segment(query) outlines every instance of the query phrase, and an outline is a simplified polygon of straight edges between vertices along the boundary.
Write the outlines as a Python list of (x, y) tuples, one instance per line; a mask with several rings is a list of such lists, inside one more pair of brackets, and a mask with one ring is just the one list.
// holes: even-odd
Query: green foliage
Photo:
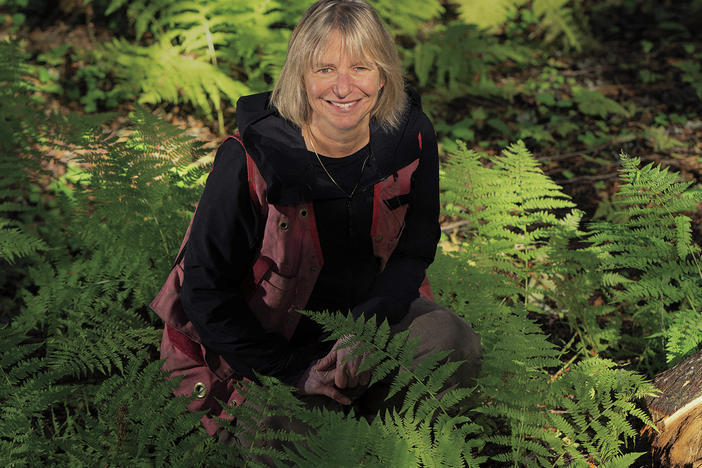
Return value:
[[(188, 102), (209, 116), (213, 108), (217, 114), (220, 132), (224, 133), (223, 111), (225, 99), (232, 103), (252, 89), (261, 89), (276, 74), (274, 66), (283, 62), (288, 35), (286, 30), (272, 27), (282, 19), (281, 6), (275, 1), (253, 3), (224, 1), (213, 2), (182, 0), (162, 0), (155, 2), (129, 1), (126, 14), (133, 23), (137, 40), (143, 40), (147, 34), (154, 39), (143, 46), (116, 39), (98, 52), (98, 58), (103, 67), (113, 71), (123, 87), (135, 93), (143, 103), (172, 102)], [(106, 11), (111, 14), (127, 2), (114, 0)]]
[[(103, 119), (70, 115), (44, 115), (28, 97), (21, 79), (21, 59), (15, 46), (3, 44), (1, 75), (8, 85), (1, 88), (14, 99), (1, 99), (0, 116), (7, 124), (2, 156), (7, 176), (2, 183), (3, 226), (16, 226), (19, 232), (29, 232), (40, 244), (42, 256), (21, 244), (9, 246), (11, 258), (24, 257), (12, 267), (24, 276), (14, 286), (8, 325), (0, 329), (0, 359), (2, 366), (0, 392), (0, 462), (5, 466), (23, 466), (35, 464), (93, 466), (97, 459), (104, 464), (133, 462), (170, 465), (183, 459), (188, 466), (201, 465), (203, 457), (215, 460), (222, 451), (199, 428), (199, 417), (188, 413), (182, 400), (172, 398), (173, 383), (164, 380), (155, 356), (160, 333), (145, 305), (152, 299), (175, 251), (197, 196), (196, 184), (202, 171), (188, 166), (203, 153), (179, 131), (140, 109), (132, 116), (132, 128), (120, 137), (106, 135), (99, 125)], [(52, 192), (49, 181), (54, 175), (40, 169), (39, 143), (45, 149), (51, 141), (73, 150), (85, 169), (78, 183), (62, 186), (62, 191)], [(13, 274), (2, 278), (11, 281)]]
[(574, 9), (569, 0), (536, 0), (530, 3), (525, 0), (459, 0), (458, 2), (461, 19), (468, 23), (477, 25), (482, 28), (495, 29), (503, 25), (513, 18), (518, 9), (527, 8), (530, 15), (538, 25), (537, 32), (543, 34), (545, 43), (549, 43), (560, 37), (567, 46), (577, 50), (581, 49), (586, 41), (583, 29), (576, 23)]
[(200, 428), (199, 415), (190, 413), (185, 408), (186, 398), (174, 398), (172, 393), (173, 382), (164, 379), (159, 363), (143, 352), (136, 352), (125, 368), (97, 385), (86, 382), (66, 383), (68, 375), (64, 365), (45, 358), (42, 343), (28, 343), (29, 337), (20, 330), (1, 328), (0, 355), (3, 383), (0, 387), (1, 416), (0, 461), (4, 466), (52, 465), (93, 466), (97, 463), (121, 465), (136, 463), (158, 466), (202, 466), (204, 459), (225, 464), (225, 452)]
[(530, 295), (529, 289), (537, 283), (532, 279), (539, 276), (541, 268), (551, 266), (539, 260), (547, 258), (552, 247), (548, 245), (549, 234), (555, 227), (568, 228), (578, 224), (580, 213), (572, 211), (560, 218), (554, 215), (554, 210), (571, 209), (574, 205), (555, 183), (545, 176), (522, 142), (509, 146), (501, 157), (494, 158), (494, 166), (488, 169), (481, 166), (479, 153), (462, 148), (459, 154), (449, 162), (448, 171), (451, 175), (443, 180), (443, 185), (446, 190), (445, 199), (449, 213), (466, 216), (469, 228), (476, 236), (462, 246), (473, 264), (482, 270), (502, 272), (501, 286), (493, 288), (498, 299), (508, 299), (513, 303), (519, 302), (523, 291)]
[[(523, 144), (514, 144), (486, 167), (479, 161), (487, 156), (463, 148), (451, 159), (443, 181), (447, 211), (464, 219), (461, 236), (446, 248), (453, 247), (448, 256), (440, 257), (432, 270), (433, 283), (441, 298), (475, 327), (481, 335), (484, 353), (479, 392), (483, 400), (472, 419), (483, 428), (478, 438), (498, 453), (491, 456), (495, 462), (531, 465), (573, 464), (585, 466), (592, 458), (601, 463), (612, 463), (622, 455), (624, 443), (634, 435), (630, 417), (648, 423), (648, 418), (633, 402), (653, 389), (641, 376), (627, 370), (614, 368), (612, 361), (590, 357), (593, 347), (617, 335), (609, 330), (602, 330), (596, 320), (611, 308), (579, 307), (587, 302), (600, 277), (588, 277), (597, 259), (592, 253), (569, 250), (570, 241), (585, 236), (579, 229), (580, 213), (572, 209), (574, 205), (539, 168)], [(556, 315), (561, 304), (568, 306), (567, 313), (575, 337), (560, 352), (534, 321), (530, 313)], [(575, 352), (574, 356), (563, 364), (563, 354)], [(579, 353), (586, 358), (571, 367)], [(577, 290), (585, 290), (585, 297), (576, 295)], [(495, 421), (504, 422), (495, 428)]]
[(47, 246), (43, 240), (31, 234), (25, 233), (21, 227), (13, 226), (9, 220), (0, 218), (0, 258), (8, 263), (12, 264), (16, 259), (29, 256), (31, 254), (41, 250), (45, 250)]
[(34, 253), (48, 249), (48, 244), (37, 235), (33, 220), (45, 213), (46, 207), (36, 186), (46, 173), (42, 165), (42, 156), (36, 149), (41, 140), (37, 131), (42, 126), (42, 118), (34, 107), (30, 94), (33, 89), (27, 79), (29, 71), (16, 43), (0, 42), (0, 116), (2, 120), (0, 127), (0, 201), (0, 262), (2, 269), (0, 276), (0, 286), (9, 296), (0, 303), (0, 310), (16, 310), (15, 295), (26, 278), (26, 267)]
[(393, 0), (370, 0), (369, 2), (376, 10), (391, 32), (395, 35), (405, 35), (411, 37), (416, 37), (427, 22), (437, 19), (444, 11), (442, 4), (437, 0), (409, 0), (401, 2), (397, 2)]
[[(411, 65), (421, 87), (431, 86), (446, 91), (449, 97), (467, 93), (478, 94), (505, 94), (489, 79), (489, 71), (494, 64), (508, 60), (525, 62), (529, 51), (514, 44), (502, 44), (495, 38), (481, 32), (475, 26), (454, 22), (447, 25), (437, 26), (427, 38), (405, 54), (406, 60)], [(455, 47), (446, 48), (447, 43), (453, 44)]]
[(699, 62), (700, 57), (702, 57), (702, 54), (698, 53), (696, 59), (691, 61), (683, 61), (672, 64), (682, 71), (682, 80), (692, 86), (699, 98), (702, 99), (702, 67)]
[[(615, 201), (614, 217), (627, 220), (621, 224), (599, 221), (592, 224), (592, 249), (598, 256), (602, 273), (602, 285), (615, 303), (627, 308), (646, 336), (658, 339), (646, 341), (643, 358), (655, 362), (655, 357), (663, 350), (666, 335), (670, 334), (668, 361), (678, 360), (692, 349), (692, 342), (682, 346), (681, 334), (685, 331), (690, 332), (690, 342), (700, 336), (686, 326), (689, 318), (699, 314), (702, 309), (702, 274), (700, 270), (700, 248), (692, 243), (690, 219), (686, 214), (695, 210), (702, 196), (699, 192), (689, 190), (690, 182), (681, 182), (678, 174), (651, 164), (639, 169), (640, 160), (622, 154), (622, 185)], [(679, 318), (671, 329), (671, 322), (677, 313), (688, 319)]]
[(577, 86), (572, 88), (573, 94), (573, 98), (577, 105), (580, 111), (587, 115), (599, 115), (602, 119), (611, 114), (627, 115), (627, 111), (619, 104), (603, 95), (600, 91), (594, 90), (590, 90)]

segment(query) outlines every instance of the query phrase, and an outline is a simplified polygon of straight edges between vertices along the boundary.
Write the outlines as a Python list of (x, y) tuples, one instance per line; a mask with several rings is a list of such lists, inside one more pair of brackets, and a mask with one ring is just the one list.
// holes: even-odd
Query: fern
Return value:
[(150, 356), (140, 353), (130, 360), (122, 375), (117, 374), (105, 381), (95, 393), (92, 402), (95, 409), (88, 414), (74, 433), (67, 433), (56, 441), (57, 445), (74, 464), (89, 466), (109, 464), (119, 466), (137, 463), (153, 466), (203, 466), (205, 462), (223, 464), (227, 463), (227, 452), (201, 429), (198, 414), (189, 413), (185, 407), (187, 399), (183, 397), (174, 398), (171, 392), (174, 383), (165, 379), (160, 369), (160, 362), (151, 360)]
[(574, 211), (560, 218), (554, 215), (553, 210), (571, 209), (574, 205), (542, 171), (521, 142), (507, 148), (502, 156), (495, 159), (493, 169), (481, 169), (478, 160), (480, 155), (462, 148), (456, 158), (451, 161), (449, 166), (452, 177), (445, 181), (447, 192), (444, 198), (449, 208), (458, 207), (467, 201), (469, 205), (451, 213), (458, 213), (469, 221), (470, 241), (462, 245), (471, 261), (481, 269), (503, 272), (502, 278), (497, 281), (500, 287), (492, 288), (498, 295), (516, 302), (522, 301), (530, 308), (538, 298), (539, 291), (544, 283), (540, 276), (549, 265), (548, 260), (552, 250), (548, 243), (549, 235), (557, 227), (566, 229), (577, 224), (580, 214)]
[(177, 104), (181, 102), (189, 103), (210, 117), (212, 105), (217, 113), (220, 125), (220, 133), (224, 133), (222, 96), (234, 103), (240, 96), (250, 93), (250, 89), (242, 83), (233, 79), (208, 61), (207, 56), (195, 57), (187, 55), (184, 50), (174, 47), (168, 42), (162, 42), (146, 47), (132, 45), (123, 40), (116, 39), (110, 44), (106, 44), (99, 59), (107, 66), (113, 69), (116, 77), (123, 83), (117, 86), (138, 97), (137, 102), (144, 104), (155, 104), (165, 101)]
[(34, 89), (28, 79), (28, 68), (25, 63), (25, 57), (15, 42), (0, 41), (0, 118), (3, 122), (0, 126), (0, 214), (0, 285), (5, 295), (0, 302), (0, 309), (13, 316), (20, 308), (20, 300), (16, 297), (21, 288), (30, 283), (26, 273), (28, 267), (41, 260), (36, 253), (47, 250), (50, 246), (38, 234), (33, 221), (49, 218), (46, 200), (38, 186), (39, 181), (48, 176), (44, 163), (49, 161), (37, 149), (42, 142), (41, 132), (45, 128), (45, 118), (32, 100), (31, 94)]
[[(495, 85), (489, 76), (493, 65), (510, 59), (520, 64), (528, 60), (529, 53), (526, 48), (513, 44), (501, 44), (496, 39), (477, 30), (475, 26), (464, 24), (460, 22), (454, 22), (444, 26), (436, 26), (425, 40), (418, 42), (413, 49), (405, 51), (405, 62), (407, 67), (412, 67), (421, 87), (431, 86), (441, 93), (449, 92), (445, 99), (458, 97), (467, 93), (483, 95), (504, 95), (504, 91)], [(446, 48), (447, 43), (454, 44), (454, 47)]]
[(683, 307), (682, 310), (678, 311), (673, 318), (668, 328), (665, 330), (664, 335), (666, 342), (666, 360), (669, 366), (675, 365), (684, 358), (697, 351), (702, 343), (702, 309), (693, 310), (688, 307)]
[(484, 428), (478, 442), (491, 449), (493, 462), (523, 465), (584, 464), (592, 458), (603, 463), (628, 460), (632, 457), (620, 458), (624, 441), (632, 436), (631, 418), (647, 422), (647, 416), (633, 404), (641, 395), (652, 392), (652, 386), (632, 371), (611, 369), (611, 362), (591, 357), (572, 365), (578, 355), (563, 363), (561, 354), (526, 313), (535, 312), (567, 316), (575, 334), (569, 345), (584, 355), (603, 350), (619, 336), (612, 326), (600, 326), (597, 319), (613, 311), (613, 306), (589, 304), (601, 286), (600, 257), (588, 248), (570, 249), (570, 244), (588, 236), (579, 229), (580, 214), (555, 184), (542, 174), (523, 145), (513, 145), (499, 158), (490, 157), (491, 167), (485, 167), (480, 161), (483, 155), (463, 149), (451, 160), (443, 181), (447, 211), (464, 219), (462, 230), (447, 247), (451, 249), (448, 256), (440, 256), (431, 271), (434, 286), (441, 299), (471, 323), (481, 335), (484, 352), (483, 370), (479, 379), (479, 394), (484, 400), (474, 411), (473, 421)]
[(544, 33), (544, 42), (549, 43), (562, 36), (566, 47), (580, 50), (587, 40), (584, 31), (576, 23), (574, 19), (575, 14), (568, 0), (534, 0), (529, 7), (527, 0), (458, 0), (460, 18), (467, 23), (479, 25), (479, 27), (493, 30), (505, 24), (515, 13), (519, 8), (529, 8), (533, 15), (539, 22), (539, 31)]
[[(0, 93), (10, 93), (14, 99), (1, 99), (0, 109), (11, 133), (0, 143), (12, 150), (2, 154), (8, 174), (3, 180), (3, 214), (13, 221), (3, 221), (6, 233), (10, 227), (35, 239), (44, 257), (29, 253), (15, 264), (23, 267), (24, 280), (17, 283), (10, 327), (0, 328), (0, 402), (3, 408), (0, 420), (0, 462), (3, 466), (50, 465), (94, 465), (96, 460), (119, 465), (135, 461), (166, 463), (183, 461), (192, 467), (206, 459), (223, 462), (222, 452), (199, 427), (199, 416), (187, 413), (184, 399), (172, 399), (172, 383), (165, 381), (153, 359), (160, 334), (146, 308), (173, 256), (193, 206), (202, 169), (192, 165), (200, 154), (198, 146), (183, 138), (180, 131), (139, 110), (134, 113), (131, 130), (120, 138), (107, 136), (96, 124), (105, 119), (93, 116), (88, 126), (85, 119), (74, 115), (45, 117), (27, 97), (21, 81), (1, 87)], [(41, 175), (37, 139), (43, 144), (56, 139), (80, 156), (85, 169), (81, 183), (57, 193), (53, 210), (45, 210), (46, 179), (39, 185), (33, 177)], [(4, 62), (0, 76), (20, 80), (19, 66)], [(22, 59), (10, 45), (4, 58)], [(23, 252), (12, 246), (14, 255)]]
[(0, 218), (0, 259), (12, 263), (18, 258), (26, 257), (35, 252), (46, 249), (48, 247), (43, 240), (33, 235), (23, 232), (21, 228), (17, 227), (12, 227), (12, 223), (8, 220)]
[(585, 33), (581, 27), (576, 24), (574, 8), (568, 5), (573, 4), (568, 0), (535, 0), (532, 5), (532, 11), (535, 17), (540, 21), (538, 31), (543, 33), (545, 42), (550, 43), (562, 36), (564, 46), (580, 51), (587, 40)]
[(379, 14), (394, 35), (403, 35), (411, 37), (416, 37), (420, 29), (428, 22), (436, 19), (440, 17), (444, 10), (441, 2), (434, 0), (411, 0), (399, 3), (391, 0), (373, 0), (369, 2)]
[(552, 384), (552, 392), (558, 397), (552, 402), (558, 407), (549, 409), (550, 427), (561, 433), (561, 439), (564, 443), (563, 452), (564, 456), (585, 464), (588, 460), (581, 455), (583, 450), (595, 458), (597, 465), (612, 462), (623, 455), (622, 450), (625, 441), (633, 439), (636, 432), (628, 418), (636, 418), (642, 423), (652, 425), (650, 417), (637, 407), (633, 402), (655, 392), (655, 388), (641, 376), (626, 370), (615, 369), (613, 362), (596, 358), (590, 358), (580, 362)]
[[(143, 45), (130, 43), (123, 39), (104, 46), (97, 55), (102, 67), (113, 70), (120, 82), (119, 87), (136, 94), (141, 103), (188, 102), (210, 117), (215, 110), (221, 134), (225, 132), (223, 112), (227, 101), (234, 104), (241, 95), (268, 88), (284, 60), (290, 29), (283, 27), (290, 11), (297, 11), (307, 2), (299, 1), (286, 4), (273, 0), (258, 2), (245, 2), (190, 0), (161, 0), (154, 2), (137, 0), (128, 3), (126, 15), (133, 22), (136, 38), (144, 43), (147, 33), (155, 39)], [(107, 9), (108, 15), (123, 7), (126, 1), (113, 0)]]
[[(664, 350), (664, 333), (654, 333), (669, 328), (676, 310), (688, 310), (685, 315), (698, 314), (702, 307), (702, 275), (699, 264), (700, 248), (692, 243), (689, 229), (690, 219), (683, 214), (694, 210), (702, 197), (701, 193), (688, 190), (690, 183), (680, 181), (677, 174), (651, 164), (639, 169), (639, 159), (622, 155), (622, 185), (615, 201), (616, 215), (626, 219), (626, 224), (614, 224), (603, 221), (591, 224), (593, 251), (600, 258), (603, 275), (603, 285), (616, 303), (627, 309), (646, 335), (660, 339), (646, 343), (643, 355), (645, 362)], [(679, 331), (671, 331), (671, 338), (679, 344)], [(668, 360), (679, 358), (681, 354), (670, 354)], [(670, 351), (675, 350), (678, 345), (670, 344)], [(678, 326), (685, 321), (680, 319)], [(690, 349), (690, 343), (685, 348)]]
[[(416, 364), (413, 362), (418, 339), (408, 340), (408, 331), (401, 332), (390, 337), (390, 328), (386, 321), (376, 328), (374, 315), (366, 321), (363, 317), (356, 320), (350, 315), (309, 312), (310, 316), (328, 333), (330, 339), (337, 339), (351, 335), (355, 338), (348, 340), (348, 346), (357, 345), (351, 354), (353, 356), (370, 353), (368, 358), (361, 367), (360, 371), (375, 367), (369, 386), (395, 372), (387, 399), (401, 391), (407, 390), (400, 413), (418, 414), (420, 421), (434, 416), (435, 410), (448, 415), (448, 408), (439, 397), (439, 393), (447, 380), (461, 363), (452, 362), (440, 363), (450, 353), (446, 351), (434, 353)], [(432, 401), (421, 401), (426, 396)]]
[(596, 115), (603, 119), (610, 114), (621, 115), (628, 115), (627, 110), (615, 101), (604, 96), (600, 91), (594, 90), (589, 90), (575, 85), (572, 89), (573, 94), (573, 98), (577, 105), (580, 111), (587, 115)]

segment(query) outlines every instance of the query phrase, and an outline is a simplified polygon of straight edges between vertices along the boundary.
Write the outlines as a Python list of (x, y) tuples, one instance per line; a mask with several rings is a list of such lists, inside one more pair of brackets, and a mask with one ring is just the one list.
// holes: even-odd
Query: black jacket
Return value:
[[(433, 260), (439, 235), (438, 216), (438, 155), (433, 127), (422, 112), (418, 96), (410, 92), (410, 103), (398, 131), (386, 132), (372, 121), (370, 145), (345, 158), (324, 158), (323, 162), (340, 185), (350, 188), (359, 183), (355, 195), (349, 200), (323, 171), (314, 154), (307, 150), (299, 128), (281, 118), (268, 104), (270, 92), (241, 98), (237, 105), (237, 120), (244, 144), (266, 181), (268, 203), (284, 205), (313, 200), (324, 265), (306, 308), (317, 310), (351, 310), (354, 315), (375, 315), (379, 322), (386, 318), (394, 324), (406, 314), (409, 304), (415, 299), (426, 268)], [(322, 330), (304, 316), (291, 340), (264, 331), (248, 307), (245, 295), (239, 288), (256, 258), (265, 223), (253, 205), (249, 192), (245, 159), (241, 146), (231, 138), (219, 148), (195, 217), (185, 258), (185, 275), (181, 297), (186, 314), (195, 326), (205, 346), (222, 355), (239, 375), (254, 378), (254, 371), (294, 384), (311, 362), (327, 353), (332, 343), (322, 342)], [(378, 274), (378, 260), (373, 256), (370, 237), (373, 185), (416, 158), (421, 151), (420, 163), (413, 177), (405, 228), (399, 243), (385, 269)], [(423, 142), (420, 152), (417, 136), (421, 131)], [(367, 156), (367, 162), (360, 178), (361, 164)]]

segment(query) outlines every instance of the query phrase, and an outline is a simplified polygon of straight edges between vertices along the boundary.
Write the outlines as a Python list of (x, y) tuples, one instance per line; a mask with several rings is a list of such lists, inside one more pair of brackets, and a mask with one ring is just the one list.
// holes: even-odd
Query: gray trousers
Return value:
[[(410, 306), (408, 313), (401, 322), (390, 327), (393, 334), (409, 329), (409, 338), (419, 338), (413, 365), (417, 364), (425, 357), (434, 352), (444, 350), (451, 352), (447, 359), (451, 361), (465, 361), (448, 380), (443, 391), (459, 386), (467, 387), (473, 385), (481, 369), (482, 351), (479, 335), (462, 319), (452, 311), (427, 299), (417, 298)], [(361, 387), (340, 390), (353, 401), (352, 406), (356, 415), (372, 419), (379, 411), (383, 412), (394, 407), (399, 410), (403, 400), (404, 394), (396, 394), (391, 399), (386, 400), (394, 373), (370, 387)], [(302, 434), (310, 429), (301, 421), (277, 416), (262, 418), (259, 422), (259, 429), (282, 429)], [(349, 408), (324, 395), (300, 395), (299, 399), (308, 407), (325, 407), (331, 410), (344, 411)], [(230, 434), (222, 431), (218, 434), (220, 442), (231, 444), (236, 442)], [(238, 437), (245, 443), (247, 431), (243, 431)]]

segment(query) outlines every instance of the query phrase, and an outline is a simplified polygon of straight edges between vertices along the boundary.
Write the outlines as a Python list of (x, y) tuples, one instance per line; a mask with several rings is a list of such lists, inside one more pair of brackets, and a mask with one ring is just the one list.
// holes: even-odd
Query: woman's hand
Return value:
[(369, 383), (371, 374), (369, 369), (359, 374), (358, 370), (366, 354), (356, 356), (345, 362), (347, 356), (351, 354), (357, 345), (347, 346), (343, 346), (352, 337), (343, 337), (336, 342), (332, 350), (328, 356), (335, 353), (336, 366), (334, 373), (334, 383), (337, 388), (354, 388), (358, 386), (365, 386)]
[(343, 394), (334, 386), (337, 360), (337, 354), (335, 350), (332, 351), (309, 367), (302, 376), (297, 385), (298, 388), (302, 393), (311, 395), (316, 394), (325, 395), (334, 400), (344, 405), (351, 405), (351, 400)]

